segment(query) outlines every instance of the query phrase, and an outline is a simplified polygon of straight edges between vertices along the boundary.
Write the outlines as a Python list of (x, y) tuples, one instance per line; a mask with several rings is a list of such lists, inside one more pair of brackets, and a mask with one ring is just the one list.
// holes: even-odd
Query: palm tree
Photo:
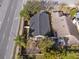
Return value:
[(22, 47), (21, 46), (25, 48), (26, 46), (26, 45), (23, 38), (21, 37), (23, 36), (17, 36), (15, 40), (15, 42), (18, 46)]
[(21, 50), (23, 48), (21, 47), (26, 48), (25, 41), (24, 43), (24, 38), (23, 37), (18, 35), (15, 40), (16, 46), (15, 58), (20, 59), (21, 59), (21, 55), (20, 57), (21, 54)]

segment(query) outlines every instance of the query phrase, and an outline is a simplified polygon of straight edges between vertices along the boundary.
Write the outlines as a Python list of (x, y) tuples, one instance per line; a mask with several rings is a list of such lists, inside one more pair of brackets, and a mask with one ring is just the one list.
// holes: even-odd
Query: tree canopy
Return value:
[(16, 44), (25, 48), (26, 46), (22, 37), (21, 36), (17, 36), (15, 40), (15, 42)]
[(31, 17), (35, 14), (41, 10), (41, 2), (35, 1), (27, 1), (27, 2), (24, 6), (20, 13), (20, 16), (25, 18), (29, 20), (30, 18)]
[(70, 12), (71, 17), (72, 16), (75, 16), (77, 12), (77, 9), (76, 8), (72, 8)]

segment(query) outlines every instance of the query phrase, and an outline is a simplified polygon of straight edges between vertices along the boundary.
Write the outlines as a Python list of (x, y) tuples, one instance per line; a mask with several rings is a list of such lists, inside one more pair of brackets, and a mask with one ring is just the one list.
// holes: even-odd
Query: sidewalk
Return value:
[[(24, 22), (23, 18), (21, 19), (20, 20), (20, 21), (18, 33), (17, 35), (22, 35), (23, 33), (23, 28)], [(12, 58), (17, 59), (17, 56), (19, 51), (19, 47), (20, 48), (17, 44), (15, 48), (14, 57)]]
[[(21, 19), (17, 19), (20, 20), (18, 33), (17, 35), (22, 35), (23, 31), (23, 27), (24, 23), (23, 18)], [(13, 58), (11, 59), (17, 59), (17, 57), (19, 50), (19, 46), (17, 46), (16, 43), (14, 49)], [(28, 0), (23, 0), (22, 4), (20, 5), (22, 5), (20, 9), (21, 11), (23, 7), (23, 6), (26, 2)]]

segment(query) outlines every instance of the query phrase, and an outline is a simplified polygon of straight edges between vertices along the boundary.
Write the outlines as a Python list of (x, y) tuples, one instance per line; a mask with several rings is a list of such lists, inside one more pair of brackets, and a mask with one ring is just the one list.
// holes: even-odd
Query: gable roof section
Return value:
[(50, 26), (49, 15), (45, 12), (42, 12), (38, 13), (31, 18), (30, 21), (30, 29), (34, 31), (31, 32), (33, 36), (41, 35), (45, 35), (50, 32)]
[(78, 39), (79, 39), (79, 34), (76, 26), (73, 24), (71, 19), (69, 18), (67, 18), (67, 23), (69, 30), (70, 34), (73, 35)]
[(60, 17), (57, 15), (60, 13), (55, 12), (57, 13), (53, 13), (53, 18), (52, 22), (53, 24), (53, 28), (57, 31), (58, 37), (63, 37), (67, 35), (72, 35), (76, 37), (78, 40), (79, 38), (79, 36), (77, 35), (79, 35), (76, 27), (72, 22), (71, 17), (67, 16), (68, 17), (64, 16)]

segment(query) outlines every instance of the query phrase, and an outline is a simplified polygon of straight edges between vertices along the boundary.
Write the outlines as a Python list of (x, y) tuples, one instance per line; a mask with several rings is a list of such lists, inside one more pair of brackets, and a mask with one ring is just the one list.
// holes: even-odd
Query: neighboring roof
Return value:
[(77, 12), (75, 17), (78, 18), (79, 18), (79, 12)]
[[(54, 12), (56, 13), (53, 13), (53, 17), (52, 21), (53, 25), (52, 25), (54, 30), (56, 30), (58, 35), (58, 37), (62, 37), (68, 34), (70, 34), (68, 30), (68, 28), (64, 15), (61, 19), (61, 17), (59, 17), (59, 13), (58, 12)], [(64, 25), (65, 25), (65, 26), (64, 27)]]
[(53, 13), (53, 17), (54, 19), (52, 21), (54, 30), (56, 30), (59, 37), (63, 37), (67, 35), (72, 35), (79, 39), (78, 32), (76, 27), (72, 22), (71, 17), (67, 16), (63, 16), (59, 17), (59, 13), (57, 12), (55, 13)]
[[(70, 34), (74, 36), (79, 40), (79, 34), (76, 26), (74, 25), (76, 24), (73, 24), (72, 20), (70, 20), (72, 19), (67, 17), (67, 22)], [(74, 40), (75, 40), (75, 39), (74, 38)]]
[(49, 33), (50, 31), (50, 26), (49, 15), (45, 12), (42, 12), (38, 13), (31, 18), (30, 21), (30, 27), (31, 31), (30, 34), (32, 34), (34, 36), (41, 35), (45, 35)]

